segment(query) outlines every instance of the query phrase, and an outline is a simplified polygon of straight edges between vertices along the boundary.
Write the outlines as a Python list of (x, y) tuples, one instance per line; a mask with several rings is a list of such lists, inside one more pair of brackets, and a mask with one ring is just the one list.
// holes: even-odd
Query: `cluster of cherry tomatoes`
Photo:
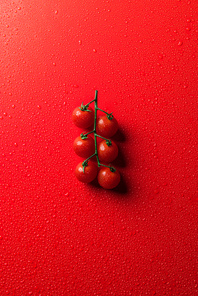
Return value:
[[(77, 155), (85, 159), (84, 161), (78, 164), (75, 170), (75, 174), (78, 180), (82, 182), (87, 183), (92, 182), (97, 176), (100, 186), (106, 189), (113, 189), (119, 184), (120, 180), (120, 175), (117, 169), (110, 165), (116, 158), (118, 155), (118, 148), (115, 142), (110, 139), (118, 130), (118, 125), (117, 120), (113, 117), (112, 113), (110, 114), (100, 109), (98, 109), (102, 111), (106, 114), (97, 119), (97, 107), (95, 107), (95, 111), (88, 105), (90, 104), (84, 105), (83, 104), (79, 107), (75, 108), (72, 114), (72, 121), (77, 127), (85, 129), (93, 126), (93, 131), (89, 132), (84, 132), (74, 140), (73, 147), (74, 150)], [(103, 139), (98, 144), (97, 138)], [(95, 158), (98, 161), (94, 161)]]

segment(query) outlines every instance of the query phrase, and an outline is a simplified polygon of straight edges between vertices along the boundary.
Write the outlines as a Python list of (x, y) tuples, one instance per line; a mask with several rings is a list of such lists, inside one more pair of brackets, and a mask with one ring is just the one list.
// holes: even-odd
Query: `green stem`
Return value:
[(107, 113), (107, 117), (110, 121), (111, 120), (113, 119), (113, 115), (111, 114), (114, 112), (109, 113), (99, 108), (96, 108), (99, 110), (105, 113), (106, 115)]
[(109, 139), (107, 139), (97, 134), (96, 135), (96, 136), (101, 138), (107, 141), (109, 141)]
[(88, 135), (94, 132), (94, 131), (95, 130), (91, 131), (85, 134), (81, 134), (86, 137)]
[(85, 105), (84, 104), (85, 107), (90, 106), (88, 105), (95, 101), (95, 99), (91, 101)]
[(111, 171), (114, 172), (117, 170), (113, 167), (109, 165), (106, 165), (101, 163), (100, 165), (101, 165), (107, 168), (110, 168)]
[(98, 109), (97, 104), (97, 100), (98, 92), (96, 89), (95, 94), (95, 110), (94, 125), (94, 133), (95, 149), (95, 153), (97, 160), (98, 167), (100, 167), (100, 164), (98, 156), (97, 145), (97, 138), (96, 129), (97, 115), (97, 111)]
[(96, 154), (95, 153), (89, 157), (85, 160), (83, 161), (82, 165), (86, 163), (89, 159), (95, 156)]
[(96, 108), (99, 110), (107, 114), (108, 116), (109, 114), (109, 113), (99, 108)]
[(98, 92), (96, 89), (95, 93), (95, 97), (94, 100), (93, 100), (84, 106), (90, 106), (88, 105), (95, 101), (95, 106), (94, 123), (94, 127), (93, 131), (87, 133), (83, 136), (86, 136), (91, 133), (94, 133), (95, 149), (95, 153), (89, 157), (84, 161), (83, 162), (83, 171), (84, 173), (84, 168), (87, 164), (87, 161), (91, 158), (95, 156), (96, 156), (97, 160), (98, 167), (103, 166), (109, 168), (113, 172), (117, 171), (116, 170), (115, 168), (111, 166), (107, 166), (103, 164), (100, 163), (98, 155), (97, 144), (97, 137), (99, 137), (107, 141), (109, 141), (109, 140), (97, 134), (96, 133), (97, 114), (97, 112), (99, 110), (105, 113), (110, 116), (112, 116), (112, 113), (110, 113), (110, 114), (99, 108), (98, 109), (97, 101)]

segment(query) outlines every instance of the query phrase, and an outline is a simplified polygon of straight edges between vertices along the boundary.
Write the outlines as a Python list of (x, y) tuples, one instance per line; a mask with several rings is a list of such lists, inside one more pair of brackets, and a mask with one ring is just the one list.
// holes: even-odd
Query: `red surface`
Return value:
[[(184, 295), (193, 296), (198, 295), (197, 258), (197, 107), (198, 82), (197, 61), (198, 4), (196, 0), (166, 1), (159, 0), (105, 1), (5, 0), (0, 5), (1, 74), (0, 91), (0, 163), (1, 167), (0, 182), (0, 295), (54, 295), (106, 295)], [(122, 175), (122, 182), (118, 189), (110, 191), (100, 188), (96, 183), (88, 185), (79, 183), (74, 176), (74, 168), (80, 160), (72, 151), (73, 140), (81, 131), (71, 123), (71, 113), (82, 101), (86, 103), (93, 99), (95, 88), (99, 91), (99, 107), (114, 114), (121, 129), (115, 139), (119, 145), (120, 159), (117, 163)]]

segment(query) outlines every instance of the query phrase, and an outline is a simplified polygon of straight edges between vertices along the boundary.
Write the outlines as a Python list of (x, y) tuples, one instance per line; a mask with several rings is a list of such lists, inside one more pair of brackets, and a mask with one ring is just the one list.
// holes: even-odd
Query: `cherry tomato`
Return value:
[(86, 138), (79, 136), (74, 140), (73, 147), (75, 153), (79, 156), (84, 158), (88, 158), (90, 156), (94, 154), (95, 150), (95, 144), (94, 139), (90, 136), (88, 134)]
[(106, 138), (110, 138), (111, 137), (117, 132), (118, 128), (118, 123), (116, 119), (113, 116), (113, 119), (111, 114), (110, 118), (108, 115), (103, 115), (105, 116), (100, 117), (97, 122), (96, 130), (98, 134)]
[(105, 189), (112, 189), (116, 187), (119, 184), (120, 180), (120, 174), (117, 169), (113, 171), (114, 170), (107, 167), (102, 167), (99, 172), (98, 175), (98, 181), (101, 187), (103, 187)]
[(86, 107), (86, 108), (81, 105), (81, 107), (79, 107), (75, 108), (72, 114), (72, 120), (74, 124), (78, 127), (83, 128), (87, 128), (94, 124), (94, 112), (92, 108), (90, 107)]
[(104, 140), (100, 142), (98, 146), (98, 156), (100, 161), (105, 163), (112, 162), (114, 160), (115, 160), (118, 155), (118, 148), (114, 141), (110, 140)]
[(96, 164), (90, 161), (88, 161), (86, 166), (83, 167), (83, 162), (80, 162), (77, 166), (75, 170), (75, 174), (78, 180), (84, 183), (89, 183), (95, 179), (97, 175), (98, 168)]

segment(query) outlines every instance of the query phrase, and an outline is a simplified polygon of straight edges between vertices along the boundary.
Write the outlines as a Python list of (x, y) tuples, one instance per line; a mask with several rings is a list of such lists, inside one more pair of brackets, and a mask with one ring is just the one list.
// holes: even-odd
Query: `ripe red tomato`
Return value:
[(94, 154), (95, 150), (95, 144), (94, 139), (90, 136), (88, 134), (86, 138), (79, 136), (74, 140), (73, 147), (75, 153), (79, 156), (84, 158), (88, 158), (90, 156)]
[(101, 187), (103, 187), (105, 189), (112, 189), (116, 187), (119, 184), (120, 180), (120, 174), (117, 169), (114, 171), (107, 167), (102, 167), (99, 172), (98, 175), (98, 181)]
[(110, 138), (111, 137), (117, 132), (118, 128), (118, 123), (115, 117), (109, 119), (108, 116), (109, 115), (105, 115), (101, 117), (97, 120), (96, 130), (98, 134), (106, 138)]
[(80, 162), (77, 166), (75, 170), (75, 174), (78, 180), (84, 183), (89, 183), (95, 179), (97, 175), (98, 169), (97, 165), (94, 163), (90, 161), (88, 161), (87, 164), (88, 165), (84, 167), (84, 172), (83, 169), (83, 162)]
[(78, 127), (83, 128), (87, 128), (94, 124), (94, 112), (92, 108), (90, 107), (84, 108), (86, 110), (83, 110), (83, 106), (75, 108), (72, 114), (72, 120), (74, 124)]
[(111, 162), (116, 159), (116, 158), (118, 155), (118, 148), (114, 141), (110, 140), (104, 140), (100, 142), (98, 146), (98, 156), (100, 161), (103, 162), (107, 163)]

